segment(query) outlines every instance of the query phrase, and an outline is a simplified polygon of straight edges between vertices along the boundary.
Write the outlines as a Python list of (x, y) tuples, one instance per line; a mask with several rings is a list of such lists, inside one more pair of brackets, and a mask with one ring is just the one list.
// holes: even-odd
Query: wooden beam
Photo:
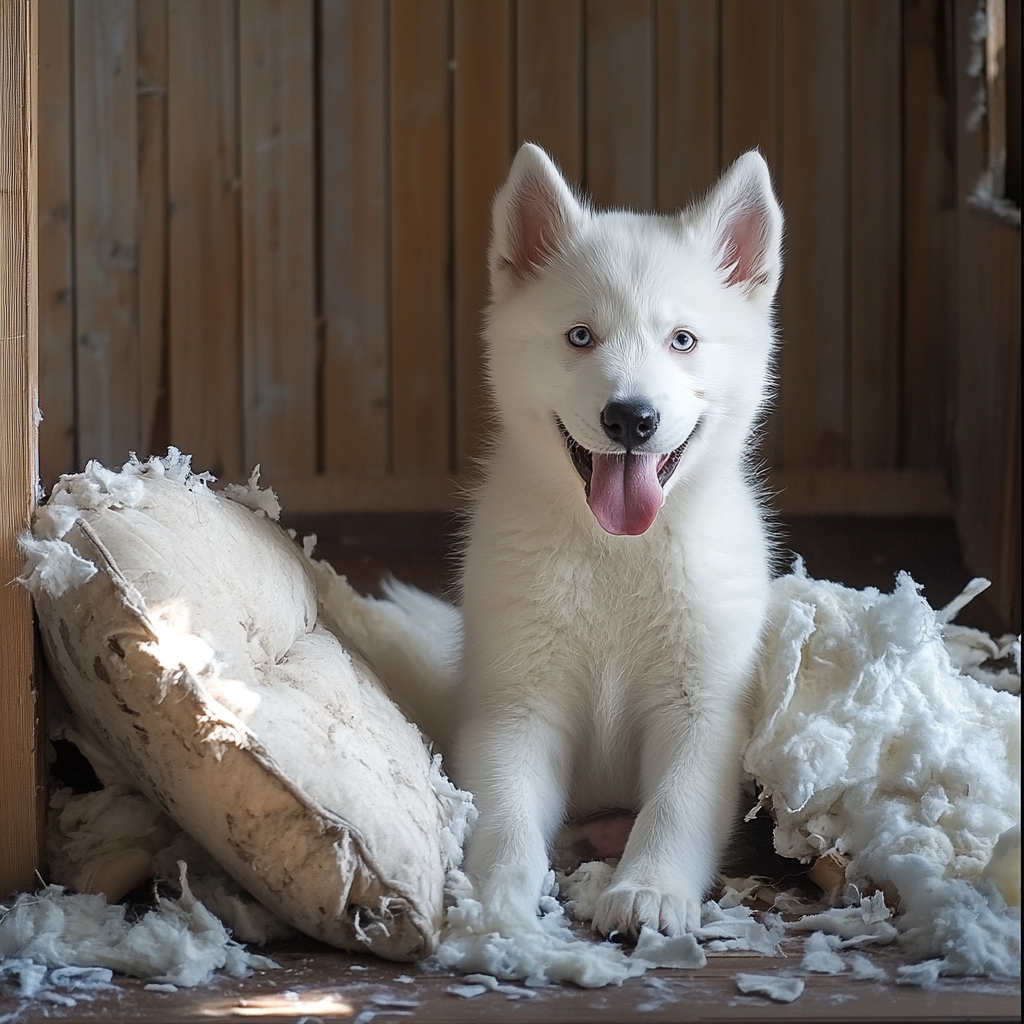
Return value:
[[(824, 469), (804, 470), (771, 470), (767, 478), (768, 504), (783, 515), (951, 516), (952, 504), (943, 472), (891, 469)], [(372, 475), (338, 472), (313, 476), (277, 477), (269, 472), (261, 478), (261, 485), (274, 488), (286, 513), (323, 513), (357, 511), (439, 511), (464, 507), (473, 483), (465, 477), (442, 475)]]
[(770, 505), (784, 515), (946, 516), (952, 515), (952, 505), (944, 473), (940, 471), (887, 469), (868, 469), (852, 470), (821, 468), (809, 470), (772, 470), (769, 476)]
[(0, 0), (0, 824), (0, 896), (32, 887), (41, 852), (41, 769), (31, 601), (26, 591), (10, 582), (19, 575), (24, 561), (17, 547), (17, 535), (27, 527), (34, 503), (38, 452), (37, 404), (38, 386), (38, 248), (36, 118), (37, 98), (37, 34), (38, 6), (35, 0)]

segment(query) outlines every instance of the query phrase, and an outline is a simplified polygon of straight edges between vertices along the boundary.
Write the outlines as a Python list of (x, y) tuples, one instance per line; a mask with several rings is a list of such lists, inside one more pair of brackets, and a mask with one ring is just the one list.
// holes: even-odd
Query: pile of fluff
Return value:
[[(897, 906), (898, 942), (919, 963), (903, 980), (929, 982), (941, 975), (1020, 976), (1020, 699), (1020, 657), (1020, 638), (1006, 637), (999, 641), (948, 621), (986, 582), (974, 581), (959, 599), (938, 613), (927, 604), (913, 580), (902, 572), (891, 595), (808, 578), (799, 562), (793, 574), (777, 579), (761, 673), (762, 700), (755, 730), (745, 752), (744, 767), (763, 789), (762, 804), (769, 802), (776, 818), (775, 845), (781, 855), (805, 860), (835, 850), (850, 857), (846, 880), (861, 891), (881, 888)], [(985, 667), (994, 658), (1004, 666)]]
[(22, 998), (29, 999), (38, 996), (63, 1005), (74, 1005), (75, 997), (49, 992), (69, 976), (68, 967), (80, 968), (73, 987), (110, 981), (112, 969), (163, 984), (165, 991), (207, 983), (220, 970), (236, 977), (245, 977), (254, 969), (277, 968), (272, 960), (250, 952), (233, 939), (223, 923), (191, 893), (183, 861), (179, 866), (180, 899), (158, 898), (157, 907), (134, 920), (124, 905), (108, 904), (104, 896), (70, 892), (57, 885), (50, 885), (34, 894), (20, 894), (10, 906), (0, 905), (0, 976), (17, 980)]
[(700, 929), (677, 937), (665, 936), (645, 926), (631, 951), (614, 942), (600, 940), (572, 922), (590, 922), (597, 899), (610, 880), (614, 868), (605, 862), (589, 862), (568, 875), (549, 873), (550, 894), (541, 898), (540, 915), (533, 927), (524, 928), (520, 918), (506, 919), (504, 907), (486, 905), (479, 900), (470, 879), (456, 869), (449, 874), (448, 892), (451, 902), (434, 962), (443, 968), (489, 980), (523, 980), (528, 987), (569, 981), (586, 988), (617, 984), (656, 968), (697, 969), (706, 966), (706, 952), (747, 951), (766, 956), (778, 956), (785, 933), (780, 914), (768, 913), (761, 920), (728, 889), (722, 901), (707, 901), (702, 908)]

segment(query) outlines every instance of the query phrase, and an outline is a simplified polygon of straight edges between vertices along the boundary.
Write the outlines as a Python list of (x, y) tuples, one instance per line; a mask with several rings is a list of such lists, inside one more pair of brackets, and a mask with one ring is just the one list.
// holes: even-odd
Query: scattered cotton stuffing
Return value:
[(762, 673), (763, 699), (757, 726), (745, 753), (744, 767), (761, 785), (776, 815), (775, 845), (781, 854), (806, 860), (834, 848), (851, 858), (846, 877), (863, 891), (890, 884), (899, 892), (898, 940), (911, 957), (939, 960), (941, 973), (1020, 976), (1020, 912), (984, 874), (1001, 836), (1020, 824), (1020, 699), (959, 672), (943, 639), (944, 617), (931, 609), (908, 574), (901, 573), (891, 596), (810, 579), (799, 564), (795, 572), (776, 581)]
[(803, 969), (812, 972), (833, 975), (843, 973), (846, 969), (846, 964), (836, 950), (841, 946), (841, 939), (834, 935), (828, 935), (822, 932), (814, 932), (806, 938), (804, 945), (804, 953), (801, 965)]
[(257, 465), (253, 470), (246, 485), (227, 484), (224, 489), (225, 496), (275, 521), (279, 519), (281, 509), (280, 504), (274, 491), (268, 488), (263, 489), (258, 486), (261, 466)]
[(686, 934), (676, 937), (667, 937), (646, 926), (642, 929), (632, 956), (633, 960), (637, 962), (643, 961), (650, 967), (657, 967), (679, 969), (699, 969), (706, 965), (706, 957), (693, 934)]
[[(549, 897), (542, 901), (542, 913), (532, 928), (524, 929), (520, 920), (506, 920), (499, 907), (484, 907), (476, 897), (470, 880), (457, 871), (450, 876), (451, 905), (448, 910), (440, 946), (433, 960), (439, 966), (466, 974), (485, 974), (505, 980), (523, 980), (529, 986), (569, 981), (587, 988), (620, 983), (656, 967), (696, 969), (707, 963), (704, 947), (709, 951), (745, 950), (775, 957), (786, 934), (779, 915), (765, 914), (763, 924), (748, 907), (738, 906), (725, 910), (712, 900), (703, 906), (701, 927), (695, 934), (672, 938), (644, 928), (635, 949), (628, 955), (619, 945), (575, 934), (562, 906)], [(611, 871), (595, 871), (595, 863), (585, 864), (562, 880), (566, 892), (584, 893), (589, 907), (610, 879)]]
[(748, 994), (766, 995), (773, 1000), (781, 1002), (792, 1002), (804, 992), (805, 982), (801, 979), (768, 974), (737, 973), (736, 978), (737, 986), (741, 992)]
[(439, 801), (445, 809), (443, 818), (449, 823), (442, 828), (442, 844), (449, 872), (461, 866), (465, 840), (477, 817), (477, 810), (471, 794), (454, 786), (442, 769), (442, 756), (436, 753), (432, 759), (429, 772), (429, 780)]
[(597, 901), (610, 882), (615, 868), (604, 861), (590, 861), (582, 864), (574, 871), (568, 874), (560, 872), (556, 875), (560, 894), (566, 910), (572, 918), (582, 921), (589, 921), (593, 919)]
[(180, 874), (178, 863), (188, 863), (191, 891), (207, 909), (224, 923), (237, 941), (261, 943), (296, 936), (294, 931), (241, 888), (205, 850), (139, 791), (121, 784), (113, 784), (94, 792), (76, 795), (64, 788), (51, 791), (47, 841), (50, 881), (86, 893), (103, 893), (113, 903), (150, 878), (177, 884)]
[(555, 900), (548, 898), (544, 904), (544, 912), (531, 928), (523, 928), (521, 921), (505, 919), (502, 907), (486, 907), (476, 898), (471, 881), (459, 871), (449, 874), (449, 892), (452, 903), (447, 912), (440, 945), (432, 960), (438, 966), (465, 974), (481, 974), (504, 980), (523, 980), (527, 985), (538, 986), (558, 982), (572, 982), (583, 987), (597, 987), (614, 984), (644, 973), (647, 964), (632, 962), (616, 944), (578, 938), (572, 932), (564, 912)]
[(885, 980), (887, 975), (885, 970), (872, 962), (868, 957), (861, 953), (853, 952), (849, 957), (852, 970), (852, 977), (856, 980)]
[(137, 505), (144, 495), (143, 477), (166, 477), (197, 493), (203, 493), (214, 477), (207, 473), (194, 474), (191, 469), (191, 457), (171, 446), (166, 457), (153, 457), (142, 463), (133, 454), (119, 471), (106, 469), (96, 460), (90, 461), (82, 473), (63, 475), (54, 486), (47, 504), (35, 511), (33, 534), (24, 534), (18, 539), (28, 563), (20, 580), (32, 594), (42, 590), (56, 597), (87, 582), (97, 571), (93, 563), (81, 557), (63, 538), (77, 521), (80, 509), (99, 510), (110, 507), (131, 507)]
[[(179, 900), (159, 898), (157, 908), (133, 923), (127, 919), (125, 906), (108, 904), (102, 895), (72, 894), (53, 884), (34, 894), (19, 894), (12, 906), (0, 908), (0, 969), (6, 970), (5, 961), (26, 965), (14, 970), (20, 979), (22, 998), (32, 998), (44, 984), (47, 968), (93, 967), (110, 969), (160, 983), (189, 987), (207, 983), (219, 969), (235, 977), (246, 977), (252, 970), (278, 967), (271, 959), (250, 953), (231, 939), (223, 924), (191, 894), (182, 864), (180, 878), (182, 894)], [(57, 981), (71, 978), (57, 971)], [(91, 981), (99, 982), (103, 976), (94, 974)]]
[(760, 922), (754, 912), (746, 906), (724, 908), (714, 901), (705, 901), (701, 911), (701, 925), (695, 934), (696, 938), (705, 943), (710, 952), (738, 951), (747, 950), (766, 956), (778, 956), (780, 946), (785, 937), (785, 930), (780, 915), (772, 913), (763, 914)]
[(884, 944), (892, 941), (898, 934), (896, 927), (890, 921), (891, 912), (885, 901), (884, 894), (880, 891), (868, 897), (863, 897), (857, 905), (833, 909), (819, 914), (809, 914), (787, 924), (789, 931), (812, 932), (822, 932), (839, 938), (842, 948), (870, 944)]

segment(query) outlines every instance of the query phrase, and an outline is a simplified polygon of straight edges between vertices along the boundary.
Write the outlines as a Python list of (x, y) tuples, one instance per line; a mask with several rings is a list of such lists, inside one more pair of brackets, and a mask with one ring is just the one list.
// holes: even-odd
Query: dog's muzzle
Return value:
[[(570, 434), (560, 419), (556, 416), (556, 422), (565, 442), (567, 450), (573, 465), (584, 484), (585, 492), (588, 497), (593, 473), (593, 453), (578, 443)], [(701, 424), (699, 420), (694, 429), (683, 443), (676, 449), (660, 456), (657, 466), (657, 480), (663, 488), (674, 473), (685, 450)]]

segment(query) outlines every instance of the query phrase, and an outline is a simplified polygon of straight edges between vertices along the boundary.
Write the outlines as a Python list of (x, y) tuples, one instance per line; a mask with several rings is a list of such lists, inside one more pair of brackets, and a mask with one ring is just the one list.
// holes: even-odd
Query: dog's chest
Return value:
[(621, 551), (604, 551), (581, 544), (538, 566), (528, 588), (540, 620), (547, 623), (558, 643), (571, 653), (578, 670), (576, 684), (585, 688), (588, 706), (617, 715), (617, 703), (646, 698), (646, 692), (668, 678), (677, 678), (682, 668), (694, 662), (702, 645), (701, 638), (706, 631), (702, 609), (694, 602), (691, 582), (687, 579), (681, 553), (664, 546), (641, 552), (638, 544)]

